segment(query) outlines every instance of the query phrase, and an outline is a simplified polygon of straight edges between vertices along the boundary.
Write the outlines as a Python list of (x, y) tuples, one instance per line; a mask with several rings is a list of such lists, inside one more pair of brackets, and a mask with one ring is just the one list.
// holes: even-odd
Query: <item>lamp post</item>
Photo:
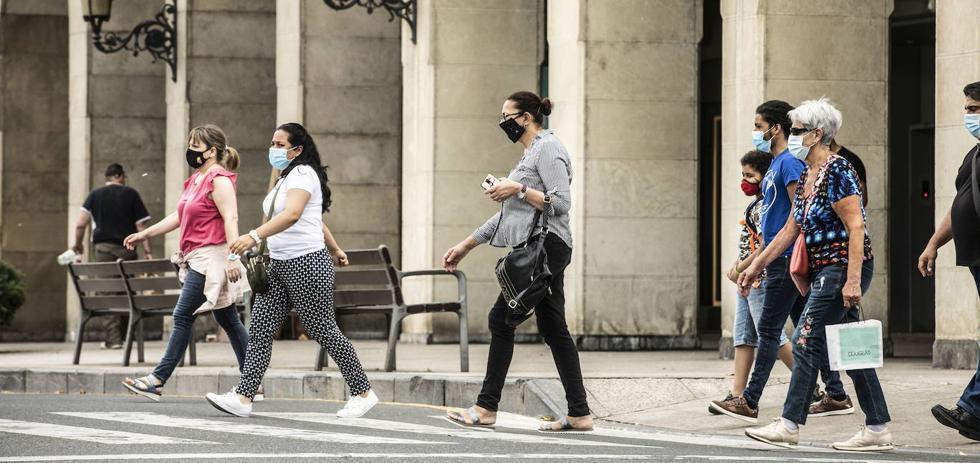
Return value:
[(154, 62), (160, 59), (169, 65), (172, 76), (172, 80), (176, 82), (176, 66), (177, 62), (176, 49), (176, 17), (177, 13), (176, 0), (172, 3), (165, 2), (153, 19), (140, 22), (127, 34), (123, 36), (114, 32), (102, 32), (102, 25), (110, 20), (112, 0), (81, 0), (83, 19), (91, 24), (93, 45), (98, 50), (104, 53), (113, 53), (123, 50), (131, 51), (135, 56), (144, 51), (150, 53)]
[(324, 3), (329, 7), (335, 10), (343, 10), (348, 9), (354, 6), (360, 6), (367, 9), (368, 14), (372, 14), (374, 10), (384, 8), (389, 14), (389, 21), (393, 21), (397, 17), (406, 21), (410, 27), (412, 35), (411, 39), (413, 43), (416, 43), (417, 0), (324, 0)]

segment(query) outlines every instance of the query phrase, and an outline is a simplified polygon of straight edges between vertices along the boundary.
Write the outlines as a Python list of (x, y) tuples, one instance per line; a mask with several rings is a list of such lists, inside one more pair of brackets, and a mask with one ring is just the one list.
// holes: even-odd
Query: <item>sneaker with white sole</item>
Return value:
[(357, 418), (363, 416), (380, 401), (372, 389), (366, 398), (359, 395), (355, 395), (351, 397), (343, 409), (339, 410), (335, 415), (339, 418)]
[(792, 448), (799, 443), (799, 429), (795, 430), (788, 429), (781, 420), (763, 427), (746, 429), (744, 434), (753, 439), (766, 443), (784, 448)]
[(843, 442), (836, 442), (831, 445), (835, 450), (849, 451), (885, 451), (894, 449), (892, 435), (888, 429), (881, 432), (875, 432), (864, 426), (857, 434), (847, 441)]
[(229, 414), (240, 417), (248, 417), (252, 410), (252, 404), (243, 404), (237, 394), (234, 390), (223, 394), (207, 393), (206, 398), (209, 403), (217, 409)]
[(260, 385), (256, 392), (255, 396), (253, 398), (252, 402), (259, 402), (264, 401), (265, 398), (264, 393), (264, 388)]

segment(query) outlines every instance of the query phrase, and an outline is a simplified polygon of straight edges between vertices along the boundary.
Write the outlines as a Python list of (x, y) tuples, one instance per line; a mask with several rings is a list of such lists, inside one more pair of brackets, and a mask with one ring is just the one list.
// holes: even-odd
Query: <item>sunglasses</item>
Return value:
[(807, 128), (803, 127), (805, 128), (791, 128), (790, 130), (790, 134), (793, 135), (802, 135), (806, 133), (808, 133), (818, 129)]

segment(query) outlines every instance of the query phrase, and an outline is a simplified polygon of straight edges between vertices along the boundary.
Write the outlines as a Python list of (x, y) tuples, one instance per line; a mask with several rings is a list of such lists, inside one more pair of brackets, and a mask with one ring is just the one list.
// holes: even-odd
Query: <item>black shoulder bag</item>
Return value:
[[(552, 274), (548, 266), (548, 259), (544, 244), (545, 238), (548, 232), (548, 214), (543, 214), (544, 218), (541, 233), (534, 237), (534, 231), (542, 215), (542, 211), (536, 210), (528, 237), (523, 246), (514, 249), (498, 261), (495, 271), (496, 276), (509, 310), (506, 322), (510, 327), (516, 327), (531, 316), (534, 309), (551, 291)], [(551, 208), (550, 197), (546, 195), (544, 207)], [(490, 240), (491, 245), (496, 233), (496, 228)], [(501, 212), (501, 220), (503, 215), (503, 206)], [(498, 218), (498, 230), (500, 222)]]
[[(270, 262), (270, 258), (267, 249), (267, 236), (259, 246), (257, 253), (247, 252), (243, 263), (246, 270), (248, 283), (253, 294), (265, 294), (268, 290), (268, 266)], [(265, 217), (265, 222), (271, 220), (274, 210), (278, 192), (285, 180), (283, 179), (279, 183), (272, 198), (268, 211)]]

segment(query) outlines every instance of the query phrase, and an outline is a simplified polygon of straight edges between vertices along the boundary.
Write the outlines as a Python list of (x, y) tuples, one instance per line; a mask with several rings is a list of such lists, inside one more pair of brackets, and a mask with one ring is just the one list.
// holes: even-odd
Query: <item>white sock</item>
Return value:
[(795, 431), (798, 430), (799, 426), (798, 424), (790, 420), (781, 417), (781, 421), (784, 426), (785, 427), (791, 431)]
[(874, 425), (869, 425), (865, 426), (870, 430), (876, 433), (880, 433), (888, 429), (887, 422), (886, 424)]
[(148, 377), (152, 382), (154, 386), (162, 386), (162, 382), (156, 377), (155, 377), (152, 373), (147, 375), (147, 379)]

